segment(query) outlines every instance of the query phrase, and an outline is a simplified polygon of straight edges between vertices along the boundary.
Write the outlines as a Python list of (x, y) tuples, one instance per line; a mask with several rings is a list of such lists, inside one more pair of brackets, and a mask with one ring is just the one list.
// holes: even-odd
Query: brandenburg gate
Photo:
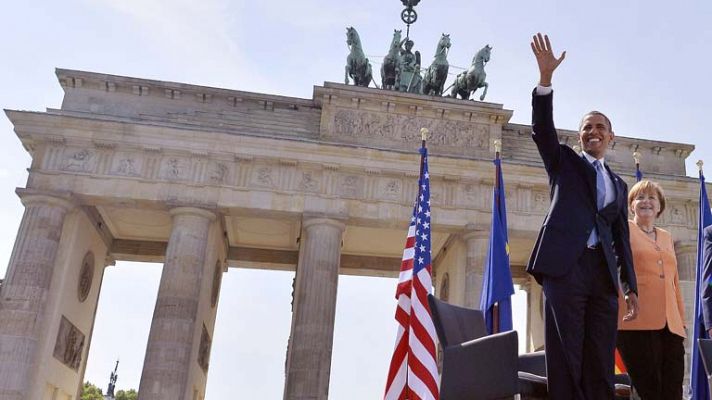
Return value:
[[(17, 135), (32, 158), (26, 187), (15, 190), (25, 208), (7, 273), (0, 289), (0, 400), (77, 399), (86, 366), (104, 270), (118, 260), (163, 262), (163, 269), (148, 340), (139, 391), (141, 399), (204, 399), (222, 273), (232, 267), (295, 271), (294, 303), (286, 366), (285, 399), (326, 399), (328, 393), (338, 276), (342, 274), (397, 277), (409, 217), (417, 191), (419, 128), (428, 127), (433, 217), (433, 255), (435, 294), (456, 304), (477, 308), (490, 224), (494, 139), (501, 140), (507, 201), (512, 270), (516, 283), (528, 292), (527, 348), (536, 349), (543, 345), (542, 290), (523, 271), (550, 200), (547, 179), (527, 125), (509, 123), (512, 112), (499, 104), (420, 95), (329, 83), (314, 87), (312, 99), (304, 99), (69, 70), (55, 71), (65, 94), (61, 108), (42, 112), (6, 110)], [(685, 177), (685, 161), (694, 146), (618, 136), (606, 158), (630, 184), (634, 179), (633, 150), (642, 153), (646, 176), (662, 183), (668, 194), (668, 206), (660, 224), (673, 232), (689, 318), (692, 313), (698, 189), (697, 180)], [(577, 132), (560, 130), (560, 142), (574, 146)]]

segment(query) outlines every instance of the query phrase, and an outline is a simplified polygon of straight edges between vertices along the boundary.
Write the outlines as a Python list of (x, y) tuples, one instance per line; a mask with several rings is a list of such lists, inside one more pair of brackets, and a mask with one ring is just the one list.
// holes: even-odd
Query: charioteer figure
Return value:
[(399, 72), (396, 85), (397, 91), (422, 94), (422, 78), (420, 74), (421, 62), (420, 52), (416, 51), (411, 51), (415, 43), (407, 37), (401, 42)]

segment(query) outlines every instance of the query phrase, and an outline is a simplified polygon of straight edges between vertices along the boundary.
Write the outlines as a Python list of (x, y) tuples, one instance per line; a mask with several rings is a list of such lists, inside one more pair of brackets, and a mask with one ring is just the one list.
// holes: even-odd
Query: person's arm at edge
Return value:
[[(628, 221), (628, 207), (622, 207), (618, 217), (612, 226), (612, 230), (616, 254), (618, 257), (618, 263), (621, 285), (621, 289), (624, 294), (627, 308), (624, 320), (629, 321), (634, 319), (638, 316), (639, 308), (637, 297), (637, 284), (630, 242), (630, 235)], [(624, 190), (624, 199), (628, 198), (628, 188), (626, 183), (621, 180)]]
[(558, 168), (560, 153), (558, 138), (553, 119), (553, 96), (551, 85), (553, 74), (556, 69), (565, 58), (566, 51), (559, 58), (555, 57), (548, 36), (537, 33), (530, 44), (538, 65), (539, 75), (539, 85), (533, 90), (532, 105), (532, 137), (539, 151), (549, 176)]

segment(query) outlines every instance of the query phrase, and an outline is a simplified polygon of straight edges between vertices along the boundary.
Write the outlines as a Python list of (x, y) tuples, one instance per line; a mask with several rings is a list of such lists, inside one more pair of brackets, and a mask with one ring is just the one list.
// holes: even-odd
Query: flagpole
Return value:
[[(421, 149), (418, 151), (421, 155), (419, 176), (422, 177), (424, 168), (424, 161), (425, 159), (424, 154), (426, 147), (426, 141), (429, 130), (423, 127), (420, 129), (421, 137)], [(417, 199), (420, 197), (422, 190), (422, 183), (419, 179), (418, 186), (418, 194)], [(417, 200), (416, 198), (416, 204)]]
[(705, 279), (705, 272), (703, 262), (704, 255), (703, 242), (703, 231), (707, 226), (712, 225), (712, 216), (710, 213), (710, 207), (705, 185), (705, 178), (703, 172), (703, 161), (699, 160), (696, 164), (698, 168), (700, 187), (700, 196), (698, 230), (697, 245), (697, 259), (695, 283), (695, 298), (694, 317), (691, 358), (690, 394), (693, 400), (703, 400), (709, 398), (709, 389), (704, 367), (699, 348), (697, 345), (698, 340), (709, 338), (705, 329), (701, 300), (702, 294), (700, 290), (701, 284)]
[[(423, 177), (424, 166), (425, 160), (425, 155), (426, 141), (429, 130), (424, 127), (420, 129), (421, 137), (421, 147), (420, 151), (421, 156), (419, 177)], [(409, 373), (406, 373), (405, 378), (405, 387), (404, 400), (410, 400), (412, 399), (408, 382), (409, 378)], [(418, 194), (417, 198), (420, 198), (423, 188), (424, 183), (419, 180), (418, 187)], [(416, 198), (416, 207), (418, 202)]]
[(635, 162), (636, 170), (636, 181), (638, 181), (642, 180), (642, 174), (640, 170), (640, 165), (641, 153), (636, 150), (632, 153), (633, 158)]
[[(500, 322), (499, 307), (499, 303), (495, 303), (493, 307), (492, 333), (500, 333)], [(499, 139), (494, 140), (495, 154), (495, 161), (501, 161), (500, 160), (500, 155), (502, 143)], [(500, 188), (499, 174), (500, 164), (495, 162), (495, 191), (499, 192)], [(497, 197), (497, 202), (499, 199)]]
[[(421, 149), (425, 149), (426, 147), (426, 141), (429, 131), (428, 129), (424, 127), (420, 129), (421, 137)], [(424, 165), (423, 153), (421, 150), (421, 156), (420, 173), (422, 176)]]

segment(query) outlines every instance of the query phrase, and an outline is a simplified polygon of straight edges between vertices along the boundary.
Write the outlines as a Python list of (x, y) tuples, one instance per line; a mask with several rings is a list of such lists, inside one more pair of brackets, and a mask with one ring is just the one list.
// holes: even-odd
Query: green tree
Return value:
[(80, 400), (103, 400), (102, 390), (94, 385), (87, 381), (84, 383)]
[(115, 399), (118, 400), (137, 400), (138, 396), (138, 392), (133, 389), (127, 390), (129, 391), (119, 390), (116, 394)]

